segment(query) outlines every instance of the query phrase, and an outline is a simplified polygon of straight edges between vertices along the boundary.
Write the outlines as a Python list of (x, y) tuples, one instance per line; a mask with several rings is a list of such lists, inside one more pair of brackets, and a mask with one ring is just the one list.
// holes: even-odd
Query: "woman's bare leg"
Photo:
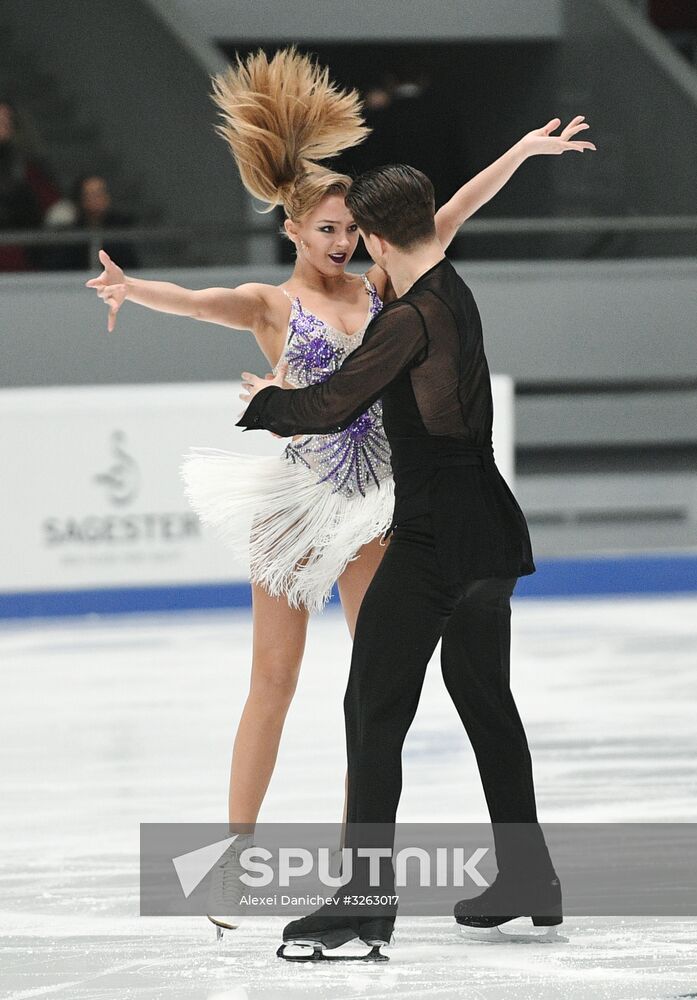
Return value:
[[(240, 720), (233, 748), (229, 790), (229, 822), (231, 826), (249, 827), (255, 824), (274, 769), (285, 718), (294, 694), (305, 645), (309, 613), (304, 609), (291, 608), (285, 598), (273, 598), (262, 588), (252, 583), (253, 625), (253, 650), (250, 689)], [(350, 562), (337, 583), (346, 621), (352, 639), (362, 598), (386, 549), (377, 539), (362, 547), (357, 558)]]
[(345, 619), (352, 639), (354, 635), (357, 617), (365, 593), (387, 549), (388, 542), (381, 544), (381, 539), (377, 538), (360, 548), (357, 558), (348, 563), (346, 568), (338, 581), (338, 588)]
[[(361, 548), (357, 558), (349, 563), (338, 581), (338, 587), (344, 615), (352, 640), (354, 638), (356, 621), (363, 597), (386, 551), (389, 540), (383, 544), (377, 538)], [(345, 775), (345, 793), (342, 826), (345, 826), (348, 788), (348, 776)]]
[(229, 786), (229, 822), (231, 826), (247, 827), (255, 824), (274, 769), (285, 718), (294, 694), (305, 645), (309, 613), (304, 609), (291, 608), (285, 598), (273, 598), (259, 586), (252, 583), (253, 626), (253, 647), (250, 689), (242, 714), (234, 743)]

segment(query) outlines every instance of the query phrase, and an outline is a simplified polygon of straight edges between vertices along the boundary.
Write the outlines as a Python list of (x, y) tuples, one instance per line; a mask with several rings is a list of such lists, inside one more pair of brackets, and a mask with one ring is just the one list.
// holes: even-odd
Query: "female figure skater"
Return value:
[[(389, 453), (378, 402), (344, 431), (334, 434), (301, 436), (290, 441), (281, 457), (256, 457), (198, 448), (186, 456), (182, 468), (187, 496), (203, 521), (215, 527), (232, 548), (249, 556), (253, 613), (253, 651), (250, 689), (234, 742), (229, 785), (230, 832), (243, 831), (224, 857), (213, 879), (211, 913), (230, 913), (236, 892), (223, 889), (225, 872), (239, 871), (239, 851), (248, 844), (273, 771), (284, 721), (296, 687), (310, 612), (324, 606), (335, 580), (351, 638), (362, 599), (384, 552), (380, 537), (390, 525), (394, 497)], [(345, 272), (358, 242), (357, 227), (343, 200), (352, 180), (317, 163), (363, 141), (368, 131), (361, 118), (359, 94), (338, 90), (324, 70), (292, 48), (279, 51), (270, 60), (260, 51), (214, 78), (214, 99), (222, 113), (221, 133), (228, 142), (247, 190), (271, 208), (281, 203), (286, 213), (285, 233), (295, 245), (297, 260), (290, 278), (278, 286), (252, 282), (237, 287), (190, 290), (175, 284), (129, 277), (102, 251), (103, 274), (87, 282), (109, 307), (108, 329), (113, 331), (120, 306), (127, 300), (157, 310), (251, 331), (271, 367), (288, 364), (287, 382), (298, 387), (325, 380), (361, 342), (367, 326), (392, 294), (385, 271), (374, 265), (363, 276)], [(559, 118), (530, 133), (457, 192), (435, 215), (436, 231), (444, 249), (464, 221), (495, 194), (528, 156), (579, 147), (569, 139), (587, 126), (578, 116), (556, 137)], [(229, 917), (210, 917), (220, 927), (235, 926)]]

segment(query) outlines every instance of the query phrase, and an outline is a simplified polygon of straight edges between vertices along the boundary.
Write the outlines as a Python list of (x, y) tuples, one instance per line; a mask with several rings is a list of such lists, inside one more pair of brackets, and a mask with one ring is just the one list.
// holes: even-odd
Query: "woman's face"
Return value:
[(355, 251), (359, 237), (358, 228), (345, 204), (343, 195), (327, 195), (314, 210), (297, 223), (288, 223), (288, 229), (296, 244), (299, 259), (305, 259), (324, 275), (331, 276), (343, 272)]

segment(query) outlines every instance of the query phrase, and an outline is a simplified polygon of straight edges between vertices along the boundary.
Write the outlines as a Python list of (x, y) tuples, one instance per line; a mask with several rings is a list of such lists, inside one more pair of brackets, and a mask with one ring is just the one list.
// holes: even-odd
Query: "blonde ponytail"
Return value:
[(329, 158), (363, 141), (370, 132), (361, 115), (361, 102), (358, 91), (341, 91), (329, 79), (329, 71), (292, 47), (276, 52), (270, 61), (262, 49), (242, 60), (237, 56), (237, 65), (212, 78), (214, 100), (220, 110), (222, 120), (216, 129), (227, 142), (236, 161), (243, 184), (254, 197), (268, 204), (268, 212), (281, 203), (290, 218), (296, 220), (309, 211), (328, 193), (347, 193), (352, 179), (322, 166), (317, 161)]

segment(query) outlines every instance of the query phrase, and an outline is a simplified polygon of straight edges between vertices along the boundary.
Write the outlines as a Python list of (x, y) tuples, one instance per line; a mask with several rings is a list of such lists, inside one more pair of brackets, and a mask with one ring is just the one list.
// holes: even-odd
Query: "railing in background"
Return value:
[[(697, 216), (649, 216), (636, 216), (472, 219), (464, 225), (456, 238), (455, 256), (488, 258), (501, 255), (501, 249), (509, 259), (552, 258), (586, 259), (697, 255)], [(240, 240), (274, 239), (274, 230), (263, 231), (249, 227), (228, 228), (217, 225), (194, 225), (97, 229), (31, 230), (0, 230), (0, 246), (13, 245), (33, 248), (88, 246), (91, 270), (99, 267), (98, 250), (106, 243), (123, 242), (139, 248), (151, 248), (145, 267), (162, 263), (194, 266), (220, 262), (226, 251)], [(481, 238), (508, 237), (504, 247), (498, 242), (495, 250), (482, 250)], [(151, 250), (160, 247), (159, 254)]]

